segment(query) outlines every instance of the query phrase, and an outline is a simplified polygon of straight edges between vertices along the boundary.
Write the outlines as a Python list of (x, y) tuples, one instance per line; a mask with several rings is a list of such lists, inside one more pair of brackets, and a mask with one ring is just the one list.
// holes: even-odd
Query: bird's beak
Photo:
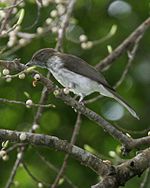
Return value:
[(33, 62), (32, 61), (28, 61), (30, 62), (26, 63), (27, 68), (28, 67), (33, 66)]

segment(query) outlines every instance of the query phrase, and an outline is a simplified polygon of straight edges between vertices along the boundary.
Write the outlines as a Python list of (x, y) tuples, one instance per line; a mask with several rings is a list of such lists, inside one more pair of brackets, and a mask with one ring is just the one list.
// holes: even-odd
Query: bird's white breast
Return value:
[(93, 81), (90, 79), (86, 77), (73, 72), (65, 68), (64, 69), (63, 63), (59, 57), (55, 56), (51, 58), (50, 66), (48, 68), (49, 70), (58, 82), (65, 87), (70, 88), (71, 91), (78, 95), (83, 95), (85, 96), (90, 94), (94, 92), (99, 90), (99, 84), (97, 82)]

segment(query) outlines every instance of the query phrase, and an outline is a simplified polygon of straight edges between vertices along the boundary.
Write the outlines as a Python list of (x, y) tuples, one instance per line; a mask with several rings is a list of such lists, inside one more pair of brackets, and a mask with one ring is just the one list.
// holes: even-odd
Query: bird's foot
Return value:
[(68, 95), (70, 91), (70, 88), (67, 87), (63, 89), (64, 94)]
[(83, 94), (82, 96), (81, 94), (78, 102), (82, 105), (84, 105), (84, 100), (83, 100), (84, 98)]

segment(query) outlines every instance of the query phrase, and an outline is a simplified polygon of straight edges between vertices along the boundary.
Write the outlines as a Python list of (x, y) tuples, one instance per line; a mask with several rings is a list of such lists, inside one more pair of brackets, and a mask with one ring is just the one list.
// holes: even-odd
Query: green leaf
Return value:
[(22, 9), (17, 13), (19, 14), (19, 18), (16, 24), (16, 25), (20, 25), (22, 22), (24, 17), (25, 11), (26, 10)]

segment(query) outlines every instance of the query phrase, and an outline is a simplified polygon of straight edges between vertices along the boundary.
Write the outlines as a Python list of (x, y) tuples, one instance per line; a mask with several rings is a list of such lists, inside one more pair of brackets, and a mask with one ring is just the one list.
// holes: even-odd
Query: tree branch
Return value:
[(24, 168), (27, 173), (32, 179), (34, 181), (38, 184), (38, 183), (42, 183), (42, 185), (44, 185), (46, 187), (50, 187), (50, 184), (47, 183), (38, 179), (38, 178), (33, 175), (33, 174), (29, 169), (26, 163), (23, 161), (22, 164)]
[[(65, 171), (69, 157), (69, 154), (66, 154), (64, 158), (64, 160), (59, 172), (54, 182), (51, 187), (52, 188), (56, 188), (58, 183), (59, 183), (60, 178), (62, 177)], [(70, 143), (72, 145), (74, 145), (76, 141), (78, 133), (79, 133), (79, 131), (81, 123), (81, 115), (82, 114), (78, 113), (76, 121), (72, 135)]]
[[(4, 98), (0, 98), (0, 102), (14, 104), (20, 104), (26, 106), (26, 103), (22, 101), (11, 100), (9, 99)], [(31, 107), (33, 106), (34, 107), (40, 107), (45, 108), (56, 107), (52, 104), (44, 104), (46, 105), (33, 103), (32, 102)]]
[[(21, 132), (8, 130), (0, 129), (0, 137), (1, 141), (5, 141), (8, 140), (12, 142), (32, 144), (38, 146), (44, 146), (49, 148), (53, 148), (60, 151), (65, 152), (69, 154), (73, 157), (79, 161), (84, 165), (89, 167), (99, 175), (103, 177), (102, 181), (96, 185), (92, 186), (92, 188), (109, 188), (107, 187), (116, 188), (125, 184), (128, 180), (137, 175), (140, 176), (149, 166), (150, 168), (150, 160), (149, 162), (150, 154), (150, 148), (146, 149), (142, 151), (133, 158), (124, 162), (121, 164), (114, 167), (108, 163), (104, 163), (103, 161), (92, 154), (84, 150), (77, 146), (71, 144), (64, 140), (59, 139), (56, 137), (47, 135), (24, 132)], [(23, 159), (20, 157), (18, 157), (18, 159)]]
[[(35, 150), (37, 155), (39, 156), (39, 157), (45, 164), (49, 169), (55, 171), (53, 172), (59, 173), (59, 169), (56, 167), (51, 163), (47, 160), (46, 159), (42, 154), (41, 156), (41, 153), (39, 151)], [(77, 186), (73, 184), (73, 182), (66, 176), (64, 176), (64, 178), (69, 185), (73, 188), (77, 188)]]
[(128, 61), (124, 70), (120, 78), (113, 88), (115, 88), (115, 89), (119, 87), (125, 79), (127, 75), (133, 61), (139, 45), (140, 40), (142, 37), (144, 33), (138, 37), (135, 42), (132, 49), (130, 49), (132, 50), (128, 52)]
[(71, 16), (74, 6), (76, 2), (76, 0), (72, 0), (68, 1), (67, 11), (64, 18), (63, 17), (62, 26), (59, 30), (58, 37), (58, 41), (56, 47), (57, 50), (59, 51), (61, 49), (64, 36), (65, 32), (69, 22), (69, 20)]
[(143, 151), (133, 158), (129, 160), (128, 160), (120, 165), (118, 165), (115, 169), (115, 173), (104, 177), (102, 181), (96, 185), (92, 186), (92, 188), (109, 188), (109, 187), (113, 188), (117, 188), (120, 186), (124, 186), (127, 181), (133, 177), (137, 175), (140, 176), (149, 166), (150, 168), (150, 148), (144, 150)]
[[(44, 146), (68, 153), (79, 161), (84, 165), (87, 166), (100, 175), (107, 174), (109, 171), (110, 165), (108, 164), (103, 163), (103, 161), (92, 154), (76, 146), (71, 144), (66, 141), (53, 136), (43, 135), (45, 134), (38, 134), (26, 132), (21, 132), (9, 130), (0, 129), (0, 141), (4, 141), (8, 140), (12, 142), (22, 143), (26, 143), (31, 144), (38, 146)], [(21, 138), (23, 137), (24, 139)]]
[(143, 35), (144, 32), (149, 28), (150, 24), (150, 17), (148, 18), (136, 29), (122, 42), (121, 43), (114, 51), (105, 58), (99, 62), (96, 66), (96, 69), (100, 71), (101, 69), (101, 71), (105, 69), (110, 65), (125, 51), (136, 41), (136, 39), (142, 35)]
[(1, 38), (2, 31), (5, 30), (6, 26), (8, 22), (8, 20), (10, 16), (11, 15), (15, 5), (16, 5), (17, 0), (14, 0), (10, 9), (6, 10), (6, 15), (1, 25), (0, 30), (0, 36)]
[(22, 161), (24, 152), (24, 147), (23, 147), (20, 152), (19, 155), (18, 154), (16, 160), (14, 164), (11, 172), (8, 180), (5, 186), (5, 188), (10, 188), (13, 183), (14, 178), (16, 174), (17, 170), (19, 166)]

